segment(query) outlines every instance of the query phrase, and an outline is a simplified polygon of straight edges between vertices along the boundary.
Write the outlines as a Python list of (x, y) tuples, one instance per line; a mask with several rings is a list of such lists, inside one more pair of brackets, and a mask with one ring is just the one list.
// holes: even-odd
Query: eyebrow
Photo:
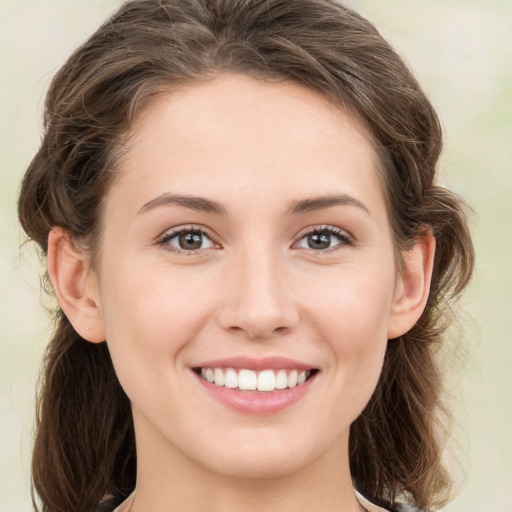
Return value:
[(165, 193), (146, 203), (136, 212), (140, 214), (162, 206), (175, 205), (185, 207), (194, 210), (207, 213), (219, 215), (225, 215), (226, 211), (223, 206), (216, 202), (205, 198), (185, 195)]
[[(201, 197), (177, 194), (165, 193), (153, 199), (146, 203), (136, 213), (141, 214), (150, 210), (163, 206), (175, 205), (206, 213), (218, 215), (226, 215), (226, 209), (220, 204), (212, 200)], [(331, 195), (321, 196), (293, 202), (289, 208), (288, 212), (292, 214), (300, 214), (323, 209), (335, 206), (342, 206), (346, 205), (358, 207), (370, 215), (368, 208), (359, 200), (347, 194), (337, 194)]]
[(327, 208), (335, 206), (343, 206), (345, 205), (354, 206), (363, 210), (368, 214), (370, 214), (369, 209), (359, 200), (347, 194), (336, 194), (332, 195), (328, 195), (311, 198), (299, 201), (294, 201), (288, 211), (293, 214), (299, 214)]

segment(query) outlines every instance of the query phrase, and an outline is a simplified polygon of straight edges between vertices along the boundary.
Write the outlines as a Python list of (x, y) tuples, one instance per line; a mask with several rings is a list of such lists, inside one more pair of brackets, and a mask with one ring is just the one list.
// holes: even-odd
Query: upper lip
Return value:
[(285, 369), (308, 370), (314, 369), (314, 367), (309, 364), (304, 363), (300, 361), (285, 357), (276, 356), (272, 357), (257, 358), (245, 356), (234, 357), (212, 360), (200, 363), (195, 367), (200, 368), (222, 368), (245, 369), (256, 371), (261, 371), (267, 369)]

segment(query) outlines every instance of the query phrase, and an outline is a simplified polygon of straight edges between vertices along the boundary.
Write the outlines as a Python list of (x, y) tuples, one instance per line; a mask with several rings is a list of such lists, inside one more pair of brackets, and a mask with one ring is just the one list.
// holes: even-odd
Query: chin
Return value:
[(253, 480), (277, 479), (287, 477), (301, 470), (305, 465), (296, 461), (286, 460), (277, 460), (273, 457), (266, 460), (260, 460), (232, 461), (225, 464), (218, 468), (211, 468), (216, 472), (226, 477)]
[(211, 471), (225, 476), (246, 479), (267, 479), (287, 477), (301, 470), (313, 462), (320, 454), (311, 453), (304, 441), (299, 441), (288, 447), (285, 443), (276, 444), (250, 443), (239, 444), (241, 443), (232, 444), (229, 450), (224, 450), (220, 454), (218, 448), (211, 451), (214, 453), (202, 453), (202, 465)]

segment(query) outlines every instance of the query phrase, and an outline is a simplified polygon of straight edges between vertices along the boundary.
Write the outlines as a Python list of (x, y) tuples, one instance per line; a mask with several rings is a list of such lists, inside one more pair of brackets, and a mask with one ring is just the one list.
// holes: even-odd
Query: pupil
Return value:
[(311, 249), (326, 249), (330, 247), (330, 235), (325, 233), (314, 233), (308, 236), (308, 244)]
[(195, 232), (187, 232), (179, 235), (179, 244), (182, 249), (193, 250), (200, 249), (202, 242), (202, 234)]

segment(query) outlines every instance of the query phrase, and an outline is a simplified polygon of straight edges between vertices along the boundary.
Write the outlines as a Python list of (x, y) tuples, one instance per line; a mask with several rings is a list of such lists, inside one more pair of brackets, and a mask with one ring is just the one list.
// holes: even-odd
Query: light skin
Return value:
[[(373, 146), (363, 126), (354, 116), (307, 88), (293, 83), (265, 83), (240, 75), (225, 75), (153, 99), (134, 123), (116, 180), (107, 195), (100, 249), (94, 269), (89, 264), (89, 255), (75, 248), (62, 228), (54, 228), (49, 236), (48, 268), (60, 305), (81, 336), (94, 343), (106, 340), (120, 381), (132, 403), (138, 455), (137, 492), (133, 512), (174, 510), (245, 511), (360, 511), (351, 482), (348, 458), (349, 427), (367, 404), (379, 378), (387, 341), (408, 331), (421, 315), (428, 296), (435, 242), (427, 233), (404, 256), (404, 269), (399, 273)], [(290, 406), (270, 415), (234, 411), (208, 393), (193, 369), (203, 362), (236, 356), (293, 358), (317, 370), (306, 393)], [(185, 232), (196, 237), (194, 249), (183, 243)]]

